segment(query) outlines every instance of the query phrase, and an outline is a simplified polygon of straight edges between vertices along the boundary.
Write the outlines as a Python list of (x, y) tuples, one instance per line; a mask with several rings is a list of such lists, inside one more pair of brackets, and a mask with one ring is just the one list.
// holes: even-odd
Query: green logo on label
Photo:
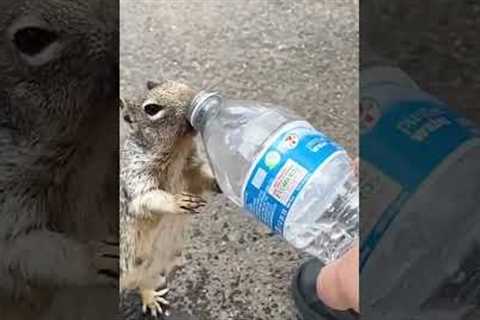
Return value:
[(265, 163), (269, 169), (271, 169), (275, 167), (280, 161), (281, 159), (281, 154), (275, 151), (271, 151), (266, 155), (265, 159)]

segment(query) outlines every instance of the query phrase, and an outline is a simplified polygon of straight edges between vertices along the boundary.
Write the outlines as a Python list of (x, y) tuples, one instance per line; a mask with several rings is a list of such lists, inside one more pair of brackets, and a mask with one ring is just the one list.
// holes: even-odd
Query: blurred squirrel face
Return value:
[[(72, 1), (21, 1), (5, 0), (0, 5), (0, 23), (2, 31), (0, 35), (0, 69), (2, 73), (0, 86), (12, 105), (11, 112), (16, 112), (11, 117), (20, 118), (32, 128), (44, 128), (40, 122), (47, 124), (48, 135), (55, 134), (61, 135), (65, 130), (74, 131), (76, 125), (101, 108), (115, 108), (115, 97), (118, 91), (116, 83), (118, 68), (118, 45), (115, 13), (116, 7), (102, 0)], [(60, 129), (51, 133), (56, 127)]]
[[(43, 66), (52, 68), (55, 64), (63, 62), (62, 67), (73, 76), (73, 71), (80, 72), (87, 67), (91, 67), (89, 73), (102, 66), (99, 62), (106, 64), (109, 60), (115, 60), (117, 45), (116, 17), (115, 12), (117, 8), (115, 4), (102, 0), (72, 1), (29, 1), (21, 0), (14, 4), (11, 0), (10, 8), (6, 7), (1, 11), (6, 10), (11, 18), (6, 26), (2, 24), (6, 31), (5, 38), (10, 43), (13, 55), (17, 57), (17, 61), (34, 71)], [(62, 72), (62, 70), (51, 70), (51, 72)], [(64, 61), (68, 59), (68, 65)]]

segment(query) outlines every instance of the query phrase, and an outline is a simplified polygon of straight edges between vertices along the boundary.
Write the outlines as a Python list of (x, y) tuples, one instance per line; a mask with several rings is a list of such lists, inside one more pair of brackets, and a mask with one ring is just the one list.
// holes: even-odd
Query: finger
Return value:
[(190, 197), (183, 200), (183, 201), (189, 204), (195, 204), (197, 205), (206, 204), (206, 201), (201, 198), (195, 197)]
[(319, 299), (328, 306), (336, 310), (344, 310), (349, 309), (341, 294), (340, 286), (339, 282), (337, 269), (336, 268), (337, 264), (338, 263), (334, 262), (322, 268), (318, 277), (317, 282), (317, 292)]
[(112, 246), (117, 246), (119, 245), (119, 241), (118, 237), (115, 237), (111, 236), (101, 242), (105, 243), (104, 244)]
[(111, 281), (118, 280), (119, 273), (114, 270), (104, 269), (99, 269), (97, 273), (102, 277), (107, 278), (105, 279), (109, 278), (113, 280)]
[(155, 301), (154, 304), (155, 310), (159, 310), (158, 311), (161, 315), (163, 312), (163, 311), (159, 303)]
[(98, 271), (102, 271), (105, 273), (111, 272), (113, 273), (117, 273), (118, 275), (119, 268), (118, 259), (104, 258), (98, 258), (96, 259), (95, 260), (95, 266)]
[(201, 207), (205, 206), (205, 205), (201, 203), (191, 202), (193, 203), (189, 203), (188, 206), (185, 206), (192, 209), (202, 208)]
[(356, 244), (342, 257), (336, 261), (324, 267), (320, 273), (317, 282), (317, 292), (320, 299), (328, 306), (337, 310), (342, 310), (353, 309), (358, 311), (359, 307), (359, 257), (358, 244)]
[(161, 297), (156, 297), (156, 300), (160, 303), (164, 305), (169, 305), (169, 302), (165, 299)]
[(181, 208), (183, 213), (187, 214), (190, 213), (194, 213), (194, 208), (189, 207), (185, 206), (181, 206), (180, 208)]
[(162, 296), (163, 296), (169, 292), (169, 288), (165, 288), (165, 289), (160, 290), (155, 293), (154, 295), (155, 297)]
[(189, 202), (206, 202), (202, 197), (188, 193), (185, 193), (180, 194), (185, 198), (183, 199)]
[(119, 259), (119, 247), (116, 245), (105, 245), (100, 248), (101, 252), (99, 252), (99, 255), (106, 258)]

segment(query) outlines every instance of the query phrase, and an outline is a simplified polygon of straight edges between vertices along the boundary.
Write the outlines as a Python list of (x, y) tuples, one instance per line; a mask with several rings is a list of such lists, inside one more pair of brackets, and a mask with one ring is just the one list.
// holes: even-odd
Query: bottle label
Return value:
[(305, 121), (296, 121), (288, 124), (283, 127), (265, 143), (264, 147), (253, 164), (245, 182), (242, 195), (244, 207), (259, 220), (268, 226), (276, 233), (283, 234), (284, 224), (290, 210), (298, 195), (314, 172), (334, 154), (344, 150), (329, 138), (315, 129)]
[(451, 111), (443, 104), (432, 97), (412, 89), (400, 88), (391, 84), (386, 87), (364, 90), (360, 106), (360, 126), (361, 130), (360, 155), (362, 162), (362, 178), (360, 184), (360, 196), (365, 212), (361, 219), (361, 234), (368, 234), (361, 246), (361, 269), (365, 266), (368, 259), (380, 242), (382, 238), (411, 196), (438, 170), (473, 146), (479, 146), (480, 131), (471, 121)]

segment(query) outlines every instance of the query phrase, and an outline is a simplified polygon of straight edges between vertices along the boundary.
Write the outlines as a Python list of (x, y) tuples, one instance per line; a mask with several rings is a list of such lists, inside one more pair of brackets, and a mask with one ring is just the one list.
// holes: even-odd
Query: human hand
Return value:
[(333, 309), (342, 311), (352, 309), (359, 313), (359, 246), (357, 242), (345, 255), (321, 269), (320, 273), (317, 279), (317, 295), (326, 305)]

